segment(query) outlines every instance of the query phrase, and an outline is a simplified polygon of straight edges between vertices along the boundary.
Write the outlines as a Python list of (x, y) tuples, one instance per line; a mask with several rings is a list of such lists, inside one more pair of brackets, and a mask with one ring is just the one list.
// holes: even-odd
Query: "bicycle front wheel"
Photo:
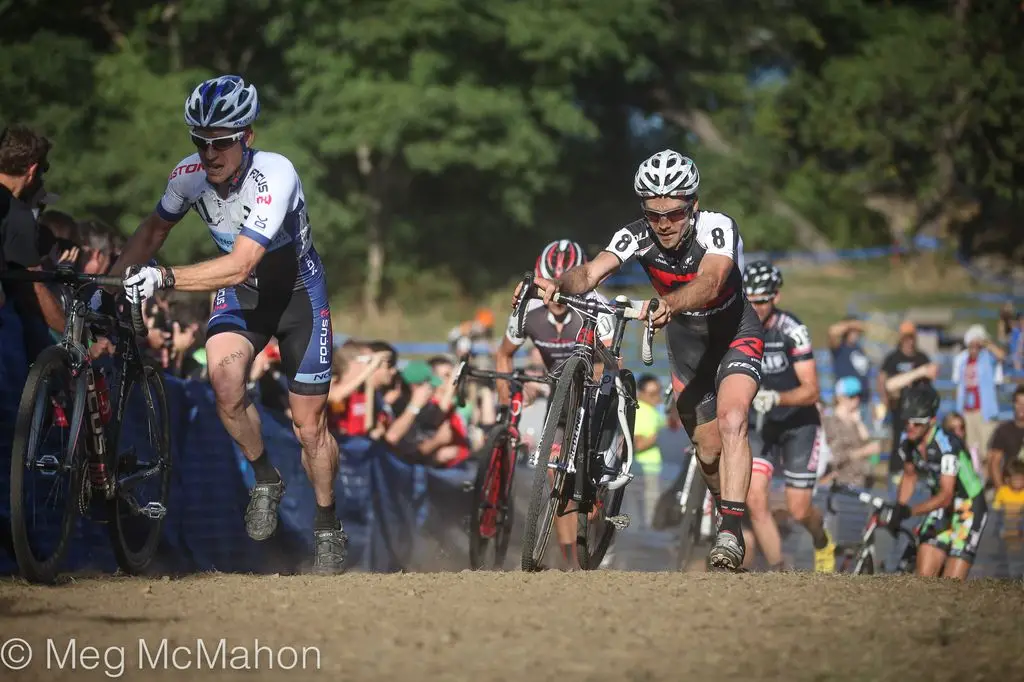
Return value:
[(555, 515), (564, 513), (572, 490), (567, 483), (567, 466), (572, 456), (572, 445), (578, 441), (577, 426), (579, 411), (583, 403), (587, 373), (586, 364), (582, 358), (572, 356), (564, 363), (547, 415), (538, 454), (526, 524), (524, 531), (521, 563), (523, 571), (536, 571), (541, 569)]
[(496, 424), (489, 433), (481, 453), (473, 490), (473, 506), (470, 516), (469, 538), (470, 542), (470, 565), (473, 570), (484, 568), (501, 569), (504, 564), (512, 523), (511, 491), (514, 466), (514, 453), (509, 450), (509, 435), (506, 425)]
[(690, 455), (692, 459), (689, 466), (693, 467), (690, 484), (686, 500), (681, 501), (683, 518), (680, 527), (680, 538), (678, 548), (677, 563), (679, 570), (686, 570), (694, 556), (695, 551), (701, 544), (701, 528), (707, 496), (707, 485), (699, 471), (699, 467), (695, 453)]
[(115, 556), (122, 571), (133, 575), (143, 573), (149, 567), (159, 545), (170, 492), (171, 460), (169, 415), (163, 379), (160, 370), (154, 365), (145, 361), (123, 377), (124, 412), (119, 415), (112, 451), (116, 494), (108, 503), (110, 522), (108, 526)]
[(80, 450), (74, 446), (71, 425), (75, 396), (71, 356), (63, 347), (53, 346), (42, 351), (29, 371), (17, 414), (12, 447), (10, 490), (11, 530), (14, 550), (21, 575), (31, 582), (53, 583), (67, 553), (84, 490), (84, 458), (77, 456)]

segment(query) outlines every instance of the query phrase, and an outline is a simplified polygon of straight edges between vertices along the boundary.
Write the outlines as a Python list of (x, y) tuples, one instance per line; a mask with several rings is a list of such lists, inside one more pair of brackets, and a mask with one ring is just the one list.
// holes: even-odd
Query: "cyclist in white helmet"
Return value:
[[(495, 355), (495, 367), (498, 372), (509, 372), (513, 370), (515, 354), (528, 338), (539, 351), (546, 370), (550, 373), (571, 355), (584, 320), (580, 314), (564, 305), (551, 302), (544, 304), (538, 299), (528, 302), (521, 336), (517, 331), (517, 322), (514, 316), (510, 316), (506, 333)], [(586, 252), (579, 243), (566, 239), (554, 241), (545, 246), (535, 264), (535, 277), (545, 281), (557, 278), (566, 271), (587, 262)], [(565, 566), (573, 571), (579, 565), (576, 549), (577, 518), (573, 512), (555, 518), (555, 529)], [(598, 316), (596, 335), (609, 347), (614, 333), (614, 318), (609, 315)], [(508, 409), (510, 402), (510, 390), (506, 381), (496, 381), (498, 401), (502, 409)], [(612, 438), (616, 431), (611, 431), (601, 444), (601, 451), (615, 452), (622, 438)], [(608, 302), (605, 298), (595, 291), (589, 296)], [(595, 374), (600, 377), (602, 368), (595, 366)], [(617, 430), (617, 423), (611, 426)]]
[(738, 226), (728, 215), (698, 209), (699, 174), (694, 161), (672, 150), (663, 150), (641, 163), (634, 177), (634, 192), (640, 197), (644, 217), (621, 228), (612, 237), (607, 248), (589, 262), (569, 270), (557, 278), (537, 280), (547, 302), (558, 291), (574, 294), (590, 291), (630, 259), (637, 258), (661, 298), (652, 320), (657, 327), (664, 327), (680, 419), (695, 446), (703, 476), (719, 508), (721, 523), (707, 562), (711, 568), (739, 571), (745, 554), (741, 526), (751, 473), (751, 453), (747, 438), (748, 412), (760, 383), (763, 342), (763, 327), (744, 295), (739, 260), (742, 247)]
[[(289, 402), (296, 434), (302, 446), (302, 461), (314, 488), (317, 507), (314, 525), (314, 572), (333, 573), (343, 571), (347, 540), (335, 513), (334, 482), (338, 466), (338, 443), (327, 433), (324, 413), (330, 384), (333, 337), (324, 268), (313, 246), (301, 181), (291, 162), (283, 156), (255, 149), (253, 127), (260, 111), (257, 89), (237, 76), (227, 75), (202, 82), (185, 101), (184, 118), (197, 151), (181, 161), (170, 174), (164, 195), (128, 242), (112, 272), (125, 273), (124, 286), (130, 298), (138, 286), (142, 299), (152, 296), (157, 289), (174, 288), (185, 291), (216, 291), (206, 342), (209, 373), (221, 422), (252, 465), (256, 480), (245, 515), (246, 532), (255, 540), (265, 540), (275, 532), (284, 483), (265, 452), (257, 409), (247, 400), (246, 383), (251, 363), (273, 335), (279, 342), (283, 365), (289, 380)], [(206, 224), (222, 255), (199, 264), (170, 267), (144, 266), (162, 246), (169, 232), (192, 209)]]

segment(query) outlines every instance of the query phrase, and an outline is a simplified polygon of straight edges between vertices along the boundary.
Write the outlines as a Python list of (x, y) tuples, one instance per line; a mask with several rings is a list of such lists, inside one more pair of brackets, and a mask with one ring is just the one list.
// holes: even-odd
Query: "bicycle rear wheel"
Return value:
[[(516, 454), (509, 449), (509, 434), (506, 426), (497, 423), (489, 432), (481, 455), (473, 490), (473, 506), (470, 517), (469, 537), (470, 543), (470, 567), (474, 570), (485, 568), (501, 569), (505, 561), (513, 522), (512, 489)], [(494, 553), (488, 558), (488, 550)]]
[(53, 346), (42, 351), (30, 369), (17, 414), (12, 447), (10, 490), (11, 528), (14, 550), (21, 575), (31, 582), (53, 583), (67, 553), (83, 493), (84, 457), (79, 457), (80, 449), (71, 450), (72, 435), (69, 422), (72, 418), (75, 385), (71, 375), (72, 358), (63, 347)]
[(112, 473), (116, 482), (116, 494), (108, 503), (110, 538), (119, 567), (128, 574), (140, 574), (148, 568), (159, 545), (170, 490), (171, 460), (169, 415), (162, 375), (156, 366), (145, 361), (123, 377), (124, 412), (119, 415), (112, 451), (113, 462)]
[[(541, 568), (555, 516), (564, 512), (571, 494), (566, 467), (571, 456), (572, 444), (576, 442), (577, 418), (583, 400), (585, 383), (587, 374), (584, 359), (571, 356), (564, 364), (548, 412), (541, 441), (538, 450), (538, 458), (531, 493), (531, 499), (523, 539), (521, 566), (524, 571), (535, 571)], [(562, 426), (562, 435), (558, 442), (559, 447), (555, 448), (558, 432)], [(549, 471), (549, 465), (552, 461), (557, 466)]]

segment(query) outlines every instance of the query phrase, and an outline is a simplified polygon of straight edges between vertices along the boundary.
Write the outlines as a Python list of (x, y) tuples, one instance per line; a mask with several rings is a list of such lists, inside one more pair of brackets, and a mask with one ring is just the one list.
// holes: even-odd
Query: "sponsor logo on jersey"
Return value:
[(219, 289), (216, 294), (214, 304), (214, 311), (218, 311), (223, 310), (227, 308), (226, 295), (226, 291), (223, 289)]
[(261, 215), (257, 215), (256, 219), (253, 226), (260, 230), (267, 230), (267, 218)]
[(326, 370), (314, 375), (312, 380), (315, 382), (319, 382), (330, 378), (331, 374), (331, 370)]
[(270, 205), (272, 202), (272, 195), (261, 195), (256, 197), (256, 204)]
[(258, 193), (263, 194), (268, 192), (268, 186), (265, 175), (261, 171), (256, 168), (252, 168), (250, 172), (250, 176), (256, 184)]
[(327, 317), (322, 317), (319, 341), (320, 345), (319, 352), (320, 364), (328, 364), (331, 362), (330, 353), (330, 320), (329, 313)]
[(181, 175), (193, 173), (202, 170), (202, 163), (192, 163), (190, 164), (184, 164), (180, 165), (173, 170), (169, 177), (169, 180), (173, 179)]

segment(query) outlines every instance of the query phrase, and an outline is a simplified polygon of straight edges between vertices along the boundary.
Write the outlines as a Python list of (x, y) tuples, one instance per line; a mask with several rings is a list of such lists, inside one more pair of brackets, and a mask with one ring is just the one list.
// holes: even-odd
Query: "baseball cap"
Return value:
[(836, 395), (844, 397), (850, 397), (860, 395), (862, 391), (862, 385), (860, 379), (854, 376), (846, 376), (841, 378), (836, 382), (835, 389)]
[(917, 330), (916, 326), (912, 321), (906, 320), (900, 324), (899, 329), (899, 336), (911, 336), (916, 334)]
[(404, 381), (411, 385), (415, 385), (423, 383), (429, 383), (435, 387), (440, 386), (442, 382), (440, 378), (436, 376), (428, 363), (421, 361), (411, 361), (401, 371), (401, 375)]

